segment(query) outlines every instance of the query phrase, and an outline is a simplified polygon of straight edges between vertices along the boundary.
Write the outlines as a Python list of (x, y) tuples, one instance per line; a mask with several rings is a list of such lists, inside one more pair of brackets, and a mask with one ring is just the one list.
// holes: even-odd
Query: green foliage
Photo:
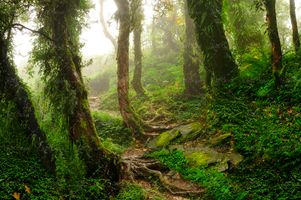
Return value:
[(115, 199), (116, 200), (142, 200), (146, 199), (146, 194), (144, 190), (139, 186), (132, 184), (127, 184), (126, 186), (122, 188), (122, 189), (118, 195)]
[(216, 171), (204, 168), (190, 168), (188, 165), (183, 152), (178, 150), (174, 150), (171, 152), (167, 150), (161, 150), (153, 153), (148, 156), (159, 159), (160, 161), (171, 169), (175, 170), (181, 173), (183, 177), (187, 179), (195, 182), (206, 188), (208, 191), (208, 195), (207, 193), (209, 199), (213, 197), (215, 199), (243, 199), (244, 195), (243, 193), (237, 194), (232, 193), (232, 189), (231, 182), (224, 174)]
[[(21, 124), (15, 119), (15, 112), (14, 105), (1, 99), (0, 102), (0, 166), (1, 171), (0, 176), (0, 195), (1, 199), (12, 199), (13, 192), (20, 193), (22, 199), (30, 199), (34, 200), (41, 199), (53, 200), (60, 199), (104, 199), (109, 196), (105, 191), (105, 186), (109, 184), (106, 180), (98, 179), (89, 179), (85, 178), (85, 173), (82, 162), (79, 160), (78, 153), (67, 137), (66, 129), (60, 126), (61, 118), (51, 119), (51, 113), (41, 108), (41, 112), (37, 113), (41, 126), (48, 134), (48, 139), (50, 144), (55, 150), (57, 176), (49, 175), (43, 168), (40, 163), (37, 153), (33, 147), (28, 141)], [(26, 191), (26, 187), (30, 187), (30, 192)], [(40, 113), (44, 111), (46, 113)]]
[(113, 117), (106, 113), (96, 112), (94, 112), (93, 115), (94, 120), (97, 131), (101, 139), (103, 140), (102, 145), (113, 151), (118, 153), (122, 153), (124, 149), (128, 147), (132, 144), (133, 140), (132, 136), (131, 138), (131, 133), (129, 129), (125, 127), (121, 118), (117, 117)]

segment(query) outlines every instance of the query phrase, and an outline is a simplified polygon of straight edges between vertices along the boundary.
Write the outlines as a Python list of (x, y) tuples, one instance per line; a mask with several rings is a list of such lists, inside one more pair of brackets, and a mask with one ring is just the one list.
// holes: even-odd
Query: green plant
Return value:
[(126, 186), (122, 188), (122, 189), (115, 199), (116, 200), (142, 200), (146, 199), (146, 193), (140, 186), (133, 184), (127, 184)]

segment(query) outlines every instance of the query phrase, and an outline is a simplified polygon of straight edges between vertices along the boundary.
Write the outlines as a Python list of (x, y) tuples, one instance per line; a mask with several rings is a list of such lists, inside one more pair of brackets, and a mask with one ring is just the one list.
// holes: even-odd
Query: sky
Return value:
[[(99, 22), (99, 9), (98, 0), (91, 0), (95, 6), (91, 9), (88, 17), (88, 21), (90, 25), (83, 30), (81, 37), (81, 41), (84, 45), (82, 52), (84, 57), (90, 57), (98, 55), (101, 55), (112, 52), (114, 48), (108, 39), (104, 36), (101, 25)], [(15, 31), (14, 44), (15, 45), (14, 52), (14, 60), (17, 66), (24, 66), (27, 62), (32, 46), (33, 38), (30, 32), (26, 31)], [(106, 21), (111, 22), (109, 28), (112, 34), (117, 37), (118, 31), (117, 26), (114, 22), (113, 16), (117, 9), (115, 4), (113, 0), (105, 0), (104, 8), (104, 14)], [(152, 5), (151, 4), (153, 0), (144, 0), (145, 2), (144, 11), (145, 15), (146, 23), (150, 23), (153, 13)], [(297, 9), (301, 8), (301, 0), (295, 0)], [(25, 25), (34, 28), (34, 24), (32, 22)], [(297, 12), (299, 22), (301, 19), (301, 13)]]

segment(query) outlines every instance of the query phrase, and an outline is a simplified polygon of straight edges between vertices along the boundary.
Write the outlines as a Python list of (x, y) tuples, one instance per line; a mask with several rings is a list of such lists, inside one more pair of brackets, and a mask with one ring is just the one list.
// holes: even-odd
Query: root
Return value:
[[(129, 157), (123, 158), (122, 165), (124, 177), (121, 178), (133, 181), (136, 179), (144, 179), (148, 180), (151, 178), (157, 178), (160, 182), (164, 189), (171, 194), (176, 195), (182, 195), (201, 194), (205, 190), (197, 186), (191, 184), (191, 183), (187, 184), (187, 182), (180, 178), (172, 178), (166, 174), (170, 171), (158, 161), (156, 161), (142, 156), (140, 157)], [(176, 185), (177, 182), (183, 185)]]

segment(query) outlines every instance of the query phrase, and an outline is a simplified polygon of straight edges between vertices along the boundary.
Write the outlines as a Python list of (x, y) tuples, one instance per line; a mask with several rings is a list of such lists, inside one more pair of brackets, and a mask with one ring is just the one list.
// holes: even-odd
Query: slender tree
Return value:
[(41, 25), (41, 29), (48, 33), (52, 36), (52, 41), (46, 41), (40, 38), (35, 48), (35, 60), (39, 65), (44, 77), (43, 79), (46, 80), (46, 93), (50, 98), (53, 105), (63, 116), (66, 121), (66, 125), (68, 129), (70, 139), (78, 146), (81, 159), (85, 162), (87, 175), (89, 177), (101, 177), (110, 179), (114, 183), (118, 181), (119, 177), (119, 170), (117, 157), (107, 151), (102, 147), (98, 138), (90, 110), (86, 91), (81, 72), (82, 64), (80, 53), (79, 35), (81, 30), (82, 24), (79, 22), (84, 22), (84, 17), (88, 6), (87, 1), (72, 1), (72, 2), (64, 0), (48, 1), (40, 0), (38, 6), (38, 14)]
[(135, 65), (134, 74), (132, 82), (132, 85), (136, 93), (140, 96), (146, 95), (145, 94), (142, 84), (142, 51), (141, 44), (142, 24), (143, 14), (142, 5), (142, 1), (140, 0), (132, 0), (131, 2), (132, 18), (133, 22), (134, 42), (134, 61)]
[(239, 71), (231, 53), (227, 39), (225, 35), (222, 19), (222, 14), (223, 0), (214, 0), (210, 1), (206, 0), (188, 0), (188, 5), (190, 12), (191, 17), (195, 20), (198, 43), (204, 55), (204, 60), (205, 68), (207, 72), (207, 76), (206, 81), (208, 88), (211, 84), (211, 76), (214, 75), (218, 86), (222, 85), (223, 83), (228, 82), (232, 79), (237, 75)]
[(296, 53), (300, 48), (300, 40), (298, 31), (298, 27), (297, 23), (296, 14), (295, 0), (290, 0), (290, 15), (292, 27), (293, 35), (293, 40), (294, 46)]
[(99, 0), (100, 10), (100, 14), (99, 16), (100, 22), (103, 28), (103, 32), (105, 36), (109, 39), (113, 46), (114, 46), (115, 50), (117, 50), (117, 44), (116, 40), (112, 34), (110, 32), (107, 26), (107, 24), (105, 20), (104, 13), (104, 1), (106, 0)]
[(269, 39), (271, 44), (272, 56), (272, 69), (275, 80), (276, 87), (279, 87), (281, 84), (281, 78), (280, 76), (282, 68), (282, 51), (279, 36), (277, 24), (276, 10), (275, 5), (276, 7), (276, 0), (264, 0), (264, 4), (266, 9), (266, 18), (267, 22)]
[(196, 43), (195, 27), (193, 19), (191, 19), (188, 12), (187, 1), (185, 0), (184, 9), (185, 22), (186, 26), (185, 27), (185, 32), (184, 55), (184, 68), (183, 66), (184, 73), (185, 85), (185, 89), (184, 93), (190, 95), (199, 95), (201, 91), (201, 83), (199, 70), (200, 68), (200, 54), (197, 47)]
[(10, 55), (12, 47), (12, 28), (18, 28), (22, 25), (15, 23), (17, 14), (17, 12), (26, 12), (18, 9), (24, 7), (27, 7), (27, 2), (24, 6), (23, 1), (12, 3), (14, 2), (0, 2), (0, 8), (1, 6), (0, 15), (0, 78), (1, 82), (0, 87), (0, 97), (6, 101), (13, 102), (16, 107), (16, 111), (15, 115), (17, 120), (21, 124), (25, 131), (24, 132), (28, 138), (30, 143), (36, 147), (39, 154), (39, 157), (46, 168), (55, 174), (55, 163), (54, 156), (52, 150), (48, 144), (46, 135), (41, 129), (38, 123), (35, 115), (35, 111), (26, 87), (17, 74)]
[(130, 104), (129, 97), (129, 37), (131, 29), (131, 23), (130, 6), (128, 0), (115, 0), (118, 9), (117, 14), (118, 19), (119, 23), (119, 35), (118, 40), (117, 59), (118, 69), (117, 67), (118, 85), (117, 89), (118, 93), (118, 99), (120, 112), (127, 127), (131, 129), (133, 136), (136, 137), (141, 133), (141, 127), (138, 118)]

